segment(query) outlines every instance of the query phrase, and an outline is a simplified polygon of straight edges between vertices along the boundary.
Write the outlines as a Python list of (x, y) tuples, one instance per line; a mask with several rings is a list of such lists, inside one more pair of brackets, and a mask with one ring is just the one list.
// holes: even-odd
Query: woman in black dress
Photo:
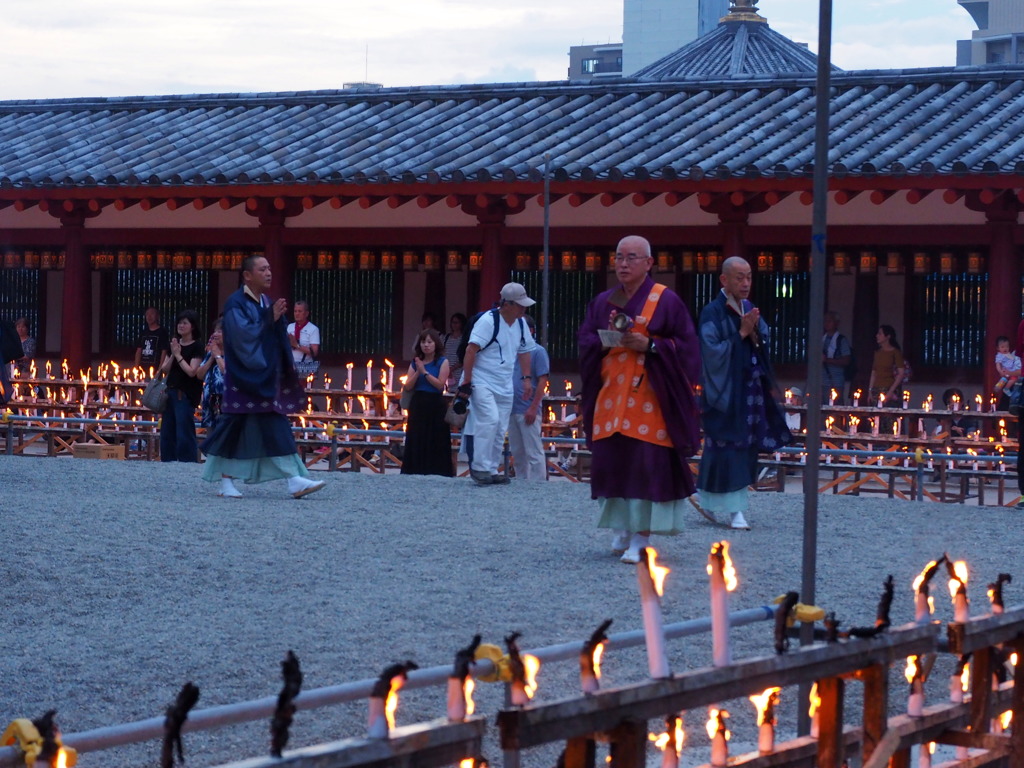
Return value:
[(167, 374), (167, 405), (162, 415), (160, 435), (161, 461), (198, 462), (198, 447), (195, 430), (195, 410), (200, 401), (202, 390), (202, 380), (196, 377), (204, 354), (203, 344), (199, 340), (199, 321), (197, 313), (192, 310), (184, 310), (177, 315), (176, 334), (170, 341), (170, 352), (160, 369)]
[(446, 406), (442, 395), (448, 375), (449, 364), (444, 354), (440, 336), (434, 328), (427, 328), (420, 333), (416, 343), (416, 356), (409, 369), (404, 386), (404, 391), (413, 393), (409, 409), (401, 474), (426, 474), (452, 477), (454, 473), (452, 458), (450, 429), (444, 418)]

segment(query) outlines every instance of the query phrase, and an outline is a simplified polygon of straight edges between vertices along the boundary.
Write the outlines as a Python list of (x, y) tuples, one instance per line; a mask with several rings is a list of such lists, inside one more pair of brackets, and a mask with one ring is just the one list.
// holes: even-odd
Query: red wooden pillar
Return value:
[(272, 282), (270, 294), (274, 299), (285, 298), (289, 304), (289, 313), (292, 305), (293, 281), (295, 268), (294, 259), (288, 257), (282, 243), (285, 223), (288, 218), (299, 215), (303, 210), (300, 200), (288, 199), (258, 200), (254, 206), (247, 206), (247, 212), (257, 217), (259, 222), (259, 228), (263, 241), (263, 252), (270, 265), (272, 272)]
[(498, 300), (502, 286), (511, 280), (511, 273), (513, 266), (513, 260), (504, 247), (503, 238), (505, 227), (505, 211), (488, 210), (477, 213), (478, 227), (481, 233), (481, 247), (482, 263), (480, 279), (480, 290), (478, 300), (478, 310), (487, 310)]
[(723, 260), (734, 256), (738, 256), (747, 259), (747, 251), (745, 239), (748, 217), (745, 213), (738, 214), (720, 214), (720, 224)]
[(985, 392), (991, 392), (996, 379), (993, 361), (996, 349), (996, 337), (1003, 335), (1011, 338), (1011, 349), (1016, 348), (1016, 333), (1021, 315), (1021, 265), (1014, 242), (1014, 233), (1017, 226), (1017, 210), (993, 210), (986, 211), (989, 234), (988, 294), (987, 299), (985, 337), (983, 359), (983, 379)]
[(85, 370), (91, 365), (92, 300), (91, 270), (87, 253), (82, 243), (84, 220), (81, 216), (68, 216), (61, 219), (64, 236), (65, 261), (62, 303), (61, 348), (62, 356), (68, 360), (69, 369), (74, 376), (77, 370)]

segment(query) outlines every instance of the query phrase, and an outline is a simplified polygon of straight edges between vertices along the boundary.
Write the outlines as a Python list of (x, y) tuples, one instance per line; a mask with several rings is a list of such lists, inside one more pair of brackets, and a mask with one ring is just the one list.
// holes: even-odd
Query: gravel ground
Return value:
[[(218, 499), (195, 465), (0, 457), (0, 486), (5, 490), (0, 526), (6, 546), (0, 577), (4, 598), (3, 723), (55, 707), (65, 734), (160, 715), (186, 679), (201, 687), (200, 708), (274, 695), (280, 689), (279, 662), (287, 648), (300, 656), (307, 689), (376, 676), (388, 663), (411, 658), (422, 666), (445, 664), (477, 631), (496, 644), (511, 630), (521, 631), (524, 649), (584, 638), (605, 618), (614, 618), (613, 633), (641, 627), (635, 572), (610, 553), (608, 533), (595, 529), (596, 509), (586, 485), (558, 482), (478, 488), (465, 479), (316, 473), (329, 481), (325, 490), (298, 501), (287, 497), (283, 481), (247, 488), (242, 501)], [(911, 581), (927, 561), (946, 551), (972, 566), (971, 594), (976, 615), (987, 611), (983, 585), (1000, 571), (1018, 571), (1024, 540), (1021, 512), (1005, 508), (913, 503), (875, 498), (820, 496), (818, 603), (836, 612), (845, 625), (872, 623), (882, 581), (889, 572), (897, 579), (894, 624), (912, 620)], [(680, 537), (654, 539), (664, 563), (671, 567), (664, 603), (667, 623), (708, 615), (705, 561), (711, 543), (728, 534), (741, 582), (732, 609), (756, 607), (800, 584), (803, 497), (795, 493), (755, 495), (749, 532), (726, 533), (694, 514), (691, 527)], [(189, 765), (214, 765), (266, 752), (265, 722), (186, 736)], [(364, 734), (365, 706), (361, 704), (298, 713), (290, 748)], [(639, 681), (647, 674), (644, 653), (637, 648), (605, 655), (605, 687)], [(156, 763), (158, 743), (81, 756), (79, 765), (117, 768)], [(399, 724), (431, 719), (445, 713), (442, 689), (407, 692), (398, 713)], [(551, 700), (578, 691), (575, 663), (542, 668), (538, 698)], [(709, 636), (670, 643), (673, 670), (697, 669), (711, 662)], [(735, 658), (771, 653), (772, 629), (767, 623), (733, 630)], [(732, 701), (733, 753), (750, 749), (756, 738), (751, 704)], [(689, 722), (688, 764), (706, 759), (706, 738), (698, 722)], [(500, 706), (501, 686), (480, 685), (478, 711), (493, 714)], [(524, 755), (525, 766), (553, 765), (556, 749), (540, 749)], [(936, 579), (937, 618), (952, 618), (943, 580)], [(792, 731), (796, 717), (791, 695), (782, 707), (780, 731)], [(946, 676), (935, 672), (930, 699), (945, 697)], [(903, 686), (893, 688), (894, 712), (902, 706)], [(1020, 604), (1015, 583), (1007, 591), (1008, 605)], [(485, 751), (496, 764), (500, 753), (491, 739)], [(858, 707), (847, 705), (847, 716), (856, 721)]]

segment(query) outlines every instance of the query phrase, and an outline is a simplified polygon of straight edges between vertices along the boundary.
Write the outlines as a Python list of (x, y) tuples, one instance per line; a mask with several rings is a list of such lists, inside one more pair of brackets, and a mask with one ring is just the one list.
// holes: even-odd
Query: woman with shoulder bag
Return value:
[(222, 320), (218, 319), (215, 323), (214, 329), (207, 344), (207, 352), (196, 374), (196, 378), (203, 382), (201, 405), (201, 426), (208, 431), (212, 428), (216, 419), (220, 415), (225, 383), (224, 375), (226, 370), (223, 345)]
[(416, 356), (409, 369), (404, 386), (404, 392), (413, 392), (409, 408), (401, 474), (438, 475), (450, 477), (454, 475), (451, 447), (451, 431), (444, 419), (446, 408), (442, 395), (447, 377), (449, 365), (444, 355), (440, 336), (434, 328), (428, 328), (420, 333), (416, 343)]
[(199, 334), (199, 321), (197, 313), (192, 310), (183, 310), (176, 318), (176, 336), (170, 340), (170, 353), (159, 370), (167, 375), (167, 405), (162, 415), (160, 437), (161, 460), (165, 462), (173, 461), (198, 462), (198, 446), (195, 431), (194, 414), (202, 395), (202, 381), (197, 375), (203, 356), (203, 344), (196, 339)]

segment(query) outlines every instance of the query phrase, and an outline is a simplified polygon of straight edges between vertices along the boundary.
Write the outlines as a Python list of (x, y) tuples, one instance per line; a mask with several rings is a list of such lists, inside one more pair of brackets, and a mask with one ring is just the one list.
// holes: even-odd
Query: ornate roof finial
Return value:
[(758, 9), (754, 3), (754, 0), (731, 0), (731, 3), (728, 14), (720, 19), (720, 22), (752, 22), (767, 23), (767, 19), (761, 16), (757, 13)]

